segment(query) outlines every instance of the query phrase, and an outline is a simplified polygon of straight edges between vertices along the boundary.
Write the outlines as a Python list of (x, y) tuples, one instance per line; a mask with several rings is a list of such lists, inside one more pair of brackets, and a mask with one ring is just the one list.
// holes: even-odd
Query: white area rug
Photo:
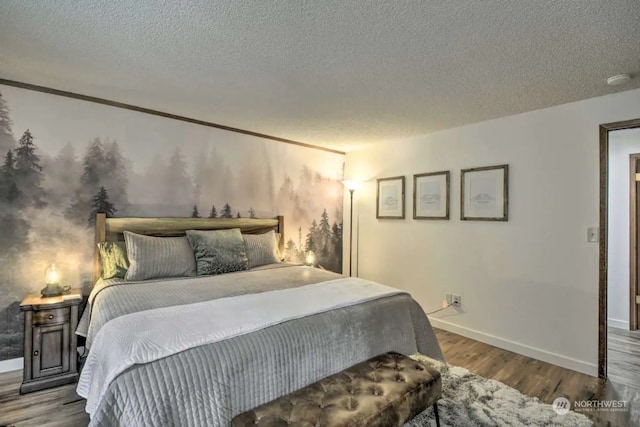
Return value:
[[(589, 427), (595, 424), (584, 415), (573, 412), (562, 415), (556, 414), (551, 405), (542, 403), (536, 398), (527, 396), (501, 382), (476, 375), (463, 368), (447, 365), (419, 355), (414, 355), (413, 358), (440, 371), (442, 376), (442, 399), (438, 401), (440, 421), (442, 427), (505, 426), (521, 427), (538, 426), (556, 426)], [(429, 408), (406, 424), (405, 427), (418, 427), (435, 426), (435, 419), (433, 409)]]

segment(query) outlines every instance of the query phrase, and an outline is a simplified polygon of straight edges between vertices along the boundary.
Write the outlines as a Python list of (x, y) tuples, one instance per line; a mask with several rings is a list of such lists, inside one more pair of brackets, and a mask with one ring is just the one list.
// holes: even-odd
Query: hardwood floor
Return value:
[[(446, 360), (449, 364), (464, 367), (470, 371), (481, 376), (497, 380), (514, 388), (527, 395), (537, 397), (545, 403), (552, 403), (555, 398), (562, 396), (567, 398), (572, 403), (577, 400), (625, 400), (630, 402), (630, 412), (590, 412), (585, 414), (594, 420), (597, 426), (626, 427), (640, 426), (640, 351), (635, 352), (628, 349), (640, 350), (640, 339), (631, 343), (624, 340), (624, 335), (616, 334), (613, 339), (610, 331), (610, 342), (615, 340), (619, 343), (609, 348), (609, 357), (615, 361), (613, 366), (610, 365), (610, 379), (606, 381), (517, 354), (448, 332), (436, 329), (436, 333)], [(632, 368), (636, 376), (628, 375)]]
[[(631, 412), (602, 412), (586, 413), (600, 426), (623, 427), (640, 426), (640, 334), (627, 334), (623, 331), (610, 330), (610, 381), (605, 381), (523, 356), (445, 331), (436, 329), (437, 336), (448, 364), (464, 367), (479, 375), (500, 381), (528, 395), (538, 397), (542, 402), (551, 403), (556, 397), (563, 396), (571, 400), (596, 400), (617, 399), (630, 401)], [(87, 426), (89, 419), (84, 410), (84, 400), (77, 397), (74, 384), (20, 396), (18, 391), (22, 376), (20, 371), (0, 374), (0, 426), (38, 426), (63, 427)]]
[(615, 328), (608, 328), (608, 376), (610, 380), (633, 387), (640, 387), (640, 331), (631, 331)]
[(22, 379), (22, 371), (14, 371), (0, 374), (0, 426), (33, 426), (62, 427), (86, 427), (89, 422), (89, 417), (84, 411), (85, 401), (75, 393), (76, 384), (71, 384), (23, 395), (19, 395), (19, 389)]

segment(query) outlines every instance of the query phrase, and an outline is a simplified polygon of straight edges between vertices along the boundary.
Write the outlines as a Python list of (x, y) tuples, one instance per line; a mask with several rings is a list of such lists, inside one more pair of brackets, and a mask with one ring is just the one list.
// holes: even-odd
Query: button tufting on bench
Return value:
[[(327, 427), (337, 425), (346, 425), (358, 427), (375, 427), (400, 426), (431, 405), (437, 408), (435, 404), (441, 393), (441, 380), (439, 372), (398, 353), (387, 353), (353, 366), (285, 396), (238, 415), (232, 420), (232, 426), (258, 425), (262, 427), (282, 425)], [(439, 421), (436, 409), (436, 421)]]

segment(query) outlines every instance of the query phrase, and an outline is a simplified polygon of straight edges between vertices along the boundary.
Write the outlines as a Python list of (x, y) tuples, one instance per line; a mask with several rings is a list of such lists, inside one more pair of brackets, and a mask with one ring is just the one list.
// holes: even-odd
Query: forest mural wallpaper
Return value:
[(302, 262), (306, 251), (313, 250), (319, 263), (325, 268), (340, 272), (342, 264), (342, 187), (343, 155), (230, 132), (171, 119), (68, 98), (0, 85), (0, 360), (22, 357), (23, 319), (18, 305), (28, 292), (36, 292), (44, 286), (44, 269), (53, 260), (62, 267), (63, 284), (90, 290), (93, 252), (93, 227), (95, 212), (105, 212), (111, 216), (271, 217), (285, 215), (285, 255), (287, 261)]

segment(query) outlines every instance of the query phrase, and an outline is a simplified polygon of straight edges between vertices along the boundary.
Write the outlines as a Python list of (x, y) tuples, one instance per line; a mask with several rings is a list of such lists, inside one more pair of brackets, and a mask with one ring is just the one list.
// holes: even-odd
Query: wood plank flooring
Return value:
[(630, 331), (614, 328), (609, 328), (608, 333), (608, 376), (610, 380), (633, 387), (640, 387), (640, 331)]
[[(599, 412), (588, 414), (600, 426), (623, 427), (640, 426), (640, 344), (640, 334), (628, 336), (625, 331), (611, 330), (609, 339), (611, 344), (609, 353), (610, 363), (609, 372), (611, 380), (605, 381), (523, 356), (445, 331), (436, 329), (436, 333), (445, 357), (449, 364), (464, 367), (479, 375), (500, 381), (528, 395), (537, 397), (542, 401), (550, 403), (558, 396), (566, 396), (569, 400), (618, 399), (630, 401), (632, 411), (628, 413), (613, 413)], [(0, 374), (0, 426), (16, 426), (85, 427), (89, 420), (84, 410), (84, 400), (77, 395), (73, 384), (20, 396), (18, 390), (23, 375), (20, 371)]]
[(33, 426), (62, 427), (86, 427), (89, 422), (89, 417), (84, 411), (85, 401), (75, 393), (76, 384), (71, 384), (23, 395), (19, 395), (19, 389), (22, 379), (22, 371), (15, 371), (7, 373), (0, 374), (0, 426)]
[(610, 346), (609, 351), (609, 374), (610, 378), (606, 381), (517, 354), (445, 331), (436, 329), (436, 333), (446, 360), (449, 364), (464, 367), (470, 371), (481, 376), (497, 380), (518, 390), (524, 394), (537, 397), (545, 403), (552, 403), (555, 398), (564, 396), (572, 403), (576, 400), (625, 400), (630, 402), (630, 412), (594, 412), (585, 414), (594, 420), (597, 426), (624, 427), (640, 426), (640, 342), (637, 338), (629, 340), (625, 331), (610, 328), (609, 335)]

